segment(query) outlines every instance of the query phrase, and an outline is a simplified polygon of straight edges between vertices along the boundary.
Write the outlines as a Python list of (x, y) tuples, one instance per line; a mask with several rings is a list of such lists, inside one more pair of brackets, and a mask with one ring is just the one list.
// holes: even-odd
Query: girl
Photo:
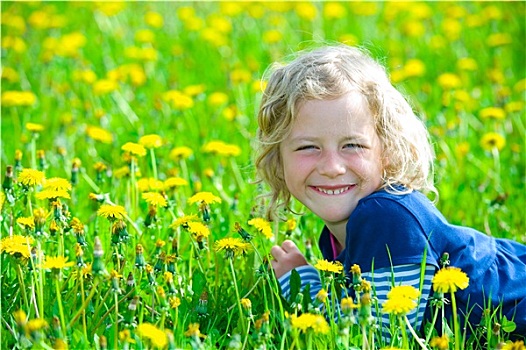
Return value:
[[(469, 287), (456, 293), (458, 312), (468, 318), (471, 325), (478, 325), (490, 300), (492, 308), (500, 307), (501, 314), (517, 323), (517, 334), (526, 334), (526, 246), (510, 240), (493, 238), (473, 229), (449, 224), (424, 193), (437, 193), (433, 183), (433, 153), (426, 127), (415, 115), (407, 101), (391, 84), (384, 68), (361, 50), (345, 46), (329, 46), (303, 54), (286, 66), (275, 67), (269, 79), (258, 113), (258, 138), (260, 147), (256, 159), (256, 165), (260, 179), (271, 187), (270, 214), (280, 205), (288, 206), (292, 195), (326, 223), (318, 242), (324, 258), (342, 262), (346, 273), (354, 263), (360, 266), (364, 277), (374, 284), (379, 304), (383, 304), (391, 285), (411, 285), (418, 289), (423, 271), (422, 304), (408, 316), (412, 324), (421, 325), (432, 291), (432, 278), (439, 268), (442, 255), (448, 252), (451, 265), (459, 268), (469, 276)], [(286, 297), (291, 270), (299, 272), (303, 287), (310, 283), (312, 296), (322, 288), (319, 275), (291, 240), (271, 249), (273, 269)], [(425, 251), (427, 255), (424, 270), (422, 264)], [(446, 309), (446, 317), (450, 317), (452, 311)]]

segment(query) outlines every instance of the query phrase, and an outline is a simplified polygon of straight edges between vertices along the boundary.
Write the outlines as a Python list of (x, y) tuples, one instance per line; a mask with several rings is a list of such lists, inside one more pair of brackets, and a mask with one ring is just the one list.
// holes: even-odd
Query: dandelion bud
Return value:
[(240, 301), (243, 311), (244, 315), (249, 318), (252, 318), (252, 304), (250, 299), (246, 298), (242, 298)]
[(135, 286), (135, 280), (132, 272), (129, 272), (126, 282), (126, 292), (127, 294), (134, 290)]
[(2, 188), (3, 188), (5, 192), (12, 192), (13, 190), (13, 167), (10, 165), (6, 167), (6, 171), (3, 183), (2, 184)]
[(81, 160), (78, 158), (74, 158), (72, 162), (71, 177), (71, 181), (70, 181), (73, 186), (76, 186), (78, 183), (78, 175), (81, 164)]
[(120, 288), (119, 280), (122, 276), (116, 270), (112, 270), (110, 274), (111, 281), (112, 285), (112, 291), (115, 293), (119, 294), (122, 292)]
[(24, 310), (19, 309), (21, 310), (16, 311), (13, 313), (13, 317), (17, 325), (17, 326), (19, 333), (22, 333), (24, 329), (27, 322), (27, 315)]
[(196, 307), (196, 312), (200, 315), (205, 315), (207, 314), (208, 294), (206, 291), (203, 291), (199, 299), (198, 305)]
[(199, 205), (199, 210), (201, 211), (204, 223), (205, 222), (209, 222), (210, 220), (210, 208), (208, 204), (204, 201), (202, 201)]
[(101, 350), (106, 350), (107, 348), (107, 339), (104, 335), (100, 335), (99, 340), (99, 346)]
[(136, 247), (136, 253), (135, 266), (140, 269), (142, 269), (146, 266), (146, 262), (144, 257), (143, 254), (144, 249), (143, 248), (141, 244), (137, 244)]
[(51, 236), (55, 236), (57, 231), (59, 230), (59, 227), (56, 221), (54, 220), (52, 220), (49, 228)]
[(498, 336), (500, 332), (501, 328), (501, 324), (497, 322), (495, 322), (492, 328), (492, 333), (496, 336)]
[(341, 309), (342, 311), (345, 315), (349, 315), (356, 306), (353, 301), (352, 297), (346, 297), (341, 300)]
[(323, 304), (326, 300), (328, 296), (328, 293), (325, 289), (321, 289), (316, 295), (316, 300)]
[(165, 261), (167, 267), (167, 271), (173, 274), (175, 274), (175, 262), (177, 258), (175, 254), (170, 254), (166, 256)]
[(165, 264), (166, 254), (165, 252), (161, 252), (158, 256), (155, 264), (154, 267), (155, 272), (159, 272), (163, 270)]
[(450, 253), (444, 252), (440, 259), (440, 265), (444, 268), (450, 265), (449, 254)]
[(22, 161), (23, 154), (21, 150), (17, 149), (15, 152), (15, 163), (14, 168), (16, 171), (20, 171), (24, 168), (23, 167), (21, 163), (21, 159)]
[(45, 151), (43, 150), (38, 150), (36, 156), (37, 154), (37, 161), (38, 161), (37, 165), (37, 169), (41, 171), (44, 171), (47, 167), (47, 163), (45, 157)]
[(99, 237), (97, 235), (94, 239), (94, 247), (93, 251), (94, 259), (92, 266), (92, 273), (95, 275), (103, 275), (107, 274), (102, 257), (104, 252), (103, 251), (101, 242)]
[(178, 244), (177, 239), (173, 238), (175, 239), (172, 239), (172, 252), (173, 254), (177, 254), (178, 252)]
[(235, 231), (241, 236), (243, 240), (247, 241), (247, 242), (251, 240), (252, 236), (238, 223), (240, 222), (235, 222), (234, 227)]
[(361, 284), (362, 279), (361, 274), (361, 269), (359, 265), (355, 264), (353, 264), (350, 270), (352, 275), (352, 284), (355, 289), (356, 290), (358, 289)]
[(145, 271), (146, 271), (149, 284), (152, 286), (157, 284), (155, 280), (155, 279), (152, 266), (148, 264), (147, 263), (145, 267)]
[(371, 297), (369, 293), (366, 293), (361, 296), (360, 302), (360, 306), (358, 315), (360, 323), (360, 324), (365, 325), (371, 325), (374, 320), (371, 313), (371, 307), (372, 301)]
[(58, 340), (63, 338), (63, 333), (61, 327), (60, 320), (57, 316), (53, 316), (52, 323), (52, 329), (53, 337)]

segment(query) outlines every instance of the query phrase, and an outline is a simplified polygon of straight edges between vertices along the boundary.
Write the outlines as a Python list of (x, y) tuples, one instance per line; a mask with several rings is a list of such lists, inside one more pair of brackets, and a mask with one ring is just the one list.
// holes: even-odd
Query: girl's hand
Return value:
[(295, 243), (289, 240), (285, 240), (280, 247), (277, 245), (272, 247), (270, 252), (274, 259), (271, 262), (273, 268), (276, 276), (278, 279), (286, 273), (291, 270), (297, 267), (303, 266), (308, 264), (304, 256), (295, 244)]

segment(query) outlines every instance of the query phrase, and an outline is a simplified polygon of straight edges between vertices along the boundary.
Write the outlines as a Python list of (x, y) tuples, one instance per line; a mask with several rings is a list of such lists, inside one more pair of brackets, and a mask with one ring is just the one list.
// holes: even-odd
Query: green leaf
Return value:
[(301, 279), (298, 272), (294, 269), (291, 272), (291, 273), (289, 281), (290, 285), (290, 293), (289, 300), (294, 301), (297, 295), (300, 291), (301, 285)]
[(501, 323), (501, 329), (505, 332), (510, 333), (516, 330), (516, 325), (514, 321), (508, 320), (506, 316), (505, 315)]

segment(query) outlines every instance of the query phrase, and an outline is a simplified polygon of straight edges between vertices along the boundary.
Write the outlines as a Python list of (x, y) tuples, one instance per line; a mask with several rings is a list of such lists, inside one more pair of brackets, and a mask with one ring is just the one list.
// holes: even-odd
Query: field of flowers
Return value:
[[(495, 348), (524, 349), (523, 343), (508, 340), (513, 321), (488, 316), (472, 338), (464, 337), (461, 326), (452, 321), (442, 334), (429, 331), (415, 339), (405, 327), (399, 327), (406, 311), (393, 300), (382, 308), (393, 315), (392, 343), (384, 342), (370, 316), (372, 300), (357, 268), (353, 272), (354, 285), (362, 300), (329, 300), (322, 292), (314, 301), (293, 289), (293, 300), (284, 300), (267, 263), (270, 247), (288, 238), (294, 240), (323, 275), (328, 290), (343, 282), (340, 268), (323, 262), (316, 243), (322, 224), (309, 214), (302, 216), (287, 214), (288, 222), (268, 222), (264, 217), (266, 188), (254, 184), (255, 174), (252, 161), (258, 103), (265, 85), (264, 72), (269, 65), (298, 50), (323, 42), (340, 42), (365, 47), (388, 67), (393, 83), (405, 92), (428, 126), (435, 142), (437, 183), (440, 196), (437, 206), (451, 222), (476, 228), (488, 234), (526, 242), (525, 197), (525, 2), (365, 2), (1, 2), (1, 132), (0, 255), (1, 291), (0, 348), (78, 349), (221, 348), (238, 349)], [(331, 315), (337, 302), (343, 310), (338, 323), (319, 314), (319, 305), (326, 304)]]

